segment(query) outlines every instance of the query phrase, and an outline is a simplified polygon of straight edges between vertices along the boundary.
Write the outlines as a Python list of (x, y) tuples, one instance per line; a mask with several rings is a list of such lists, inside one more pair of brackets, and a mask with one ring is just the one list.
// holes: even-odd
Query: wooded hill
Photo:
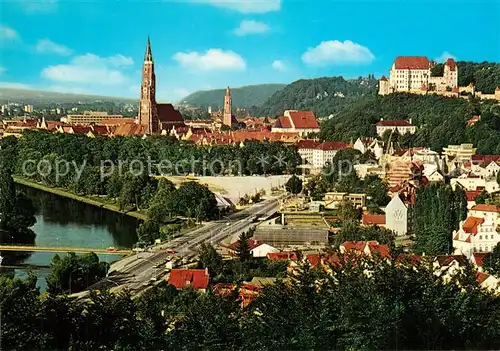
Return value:
[[(418, 127), (416, 134), (401, 136), (397, 140), (402, 147), (419, 146), (426, 146), (438, 151), (449, 144), (472, 143), (477, 146), (479, 154), (500, 154), (500, 108), (497, 103), (454, 98), (450, 98), (433, 95), (425, 96), (401, 93), (384, 96), (373, 95), (365, 97), (347, 106), (332, 118), (322, 123), (320, 137), (329, 140), (355, 141), (359, 137), (376, 136), (376, 124), (381, 118), (387, 120), (412, 118), (412, 123)], [(472, 127), (467, 127), (466, 122), (474, 115), (481, 115), (481, 120)]]
[[(252, 106), (260, 106), (272, 95), (276, 92), (284, 88), (287, 84), (261, 84), (259, 85), (252, 85), (235, 88), (231, 88), (232, 102), (233, 108), (244, 108)], [(194, 105), (205, 108), (211, 105), (212, 109), (222, 108), (226, 89), (220, 89), (194, 92), (179, 101), (184, 104)]]
[(377, 90), (378, 81), (371, 75), (367, 78), (359, 77), (361, 78), (347, 80), (342, 77), (326, 77), (311, 79), (301, 79), (290, 84), (281, 90), (275, 93), (261, 106), (255, 106), (251, 108), (249, 112), (254, 116), (275, 116), (282, 115), (284, 110), (296, 109), (301, 110), (313, 110), (317, 116), (321, 117), (328, 116), (337, 112), (347, 105), (366, 95), (375, 95)]

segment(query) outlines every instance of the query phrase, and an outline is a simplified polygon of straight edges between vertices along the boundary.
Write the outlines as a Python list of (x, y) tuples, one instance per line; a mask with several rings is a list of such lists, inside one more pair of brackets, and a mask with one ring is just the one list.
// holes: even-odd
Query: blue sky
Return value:
[(139, 97), (140, 73), (147, 38), (150, 34), (157, 75), (157, 100), (162, 101), (176, 101), (184, 95), (197, 90), (265, 83), (288, 83), (301, 78), (340, 75), (348, 78), (373, 73), (378, 77), (387, 73), (395, 57), (399, 55), (422, 55), (434, 59), (451, 56), (459, 60), (500, 62), (500, 1), (427, 0), (345, 1), (329, 0), (196, 0), (172, 1), (150, 0), (101, 1), (65, 0), (4, 0), (0, 5), (0, 86), (133, 97)]

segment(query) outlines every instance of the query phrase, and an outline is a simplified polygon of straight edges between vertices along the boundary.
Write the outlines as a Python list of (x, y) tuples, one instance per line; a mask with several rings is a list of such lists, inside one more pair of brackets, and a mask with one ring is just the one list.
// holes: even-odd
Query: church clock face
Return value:
[(393, 214), (393, 217), (395, 221), (400, 222), (403, 220), (404, 215), (402, 210), (400, 209), (396, 209)]

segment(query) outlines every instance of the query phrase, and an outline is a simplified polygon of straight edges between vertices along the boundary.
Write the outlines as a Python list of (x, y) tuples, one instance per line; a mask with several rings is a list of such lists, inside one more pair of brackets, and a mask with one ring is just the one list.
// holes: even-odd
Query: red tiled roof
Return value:
[(338, 150), (345, 149), (349, 146), (343, 142), (337, 142), (327, 141), (322, 143), (315, 149), (326, 151), (333, 150)]
[(493, 212), (500, 213), (500, 207), (495, 205), (481, 204), (480, 204), (472, 207), (472, 210), (478, 211), (489, 212)]
[(451, 71), (455, 71), (456, 69), (456, 64), (453, 58), (448, 58), (445, 64), (445, 65), (449, 67)]
[(470, 216), (471, 217), (467, 217), (467, 218), (463, 225), (463, 230), (467, 233), (475, 235), (477, 232), (477, 226), (483, 223), (484, 223), (484, 219)]
[(466, 191), (466, 195), (467, 201), (475, 201), (476, 197), (482, 193), (482, 190), (474, 190), (470, 191)]
[(412, 126), (412, 125), (409, 121), (403, 120), (384, 120), (376, 123), (376, 126), (397, 126), (395, 127), (404, 126)]
[(321, 143), (320, 141), (309, 139), (304, 139), (299, 141), (294, 145), (299, 149), (314, 149), (318, 147)]
[(423, 256), (422, 255), (410, 254), (402, 253), (396, 257), (396, 262), (400, 263), (405, 261), (411, 264), (417, 264), (421, 262)]
[(390, 250), (388, 246), (386, 245), (379, 244), (375, 242), (368, 242), (368, 246), (372, 255), (375, 254), (377, 254), (381, 256), (382, 257), (386, 258), (390, 256)]
[(168, 283), (174, 286), (178, 289), (182, 289), (190, 286), (196, 289), (206, 289), (208, 286), (210, 275), (209, 277), (208, 269), (173, 269), (170, 273)]
[(275, 123), (275, 127), (278, 128), (282, 128), (291, 129), (292, 127), (292, 125), (290, 121), (287, 117), (283, 116), (279, 116), (281, 117), (278, 117)]
[(91, 127), (83, 126), (72, 126), (72, 129), (74, 133), (79, 134), (85, 134), (91, 131), (92, 131)]
[(386, 223), (386, 218), (385, 214), (375, 214), (363, 213), (362, 218), (362, 224), (365, 225), (385, 225)]
[(436, 259), (440, 266), (447, 266), (451, 264), (454, 260), (458, 262), (461, 265), (466, 263), (467, 262), (467, 258), (465, 256), (461, 255), (441, 255), (436, 257)]
[(421, 56), (401, 56), (397, 57), (394, 63), (395, 65), (395, 69), (407, 69), (422, 70), (426, 70), (430, 68), (430, 63), (427, 57)]
[(135, 123), (135, 119), (133, 118), (128, 118), (122, 117), (124, 118), (107, 118), (102, 120), (97, 124), (102, 125), (118, 125), (126, 123)]
[(92, 131), (94, 134), (98, 134), (105, 135), (109, 133), (107, 126), (103, 126), (95, 125), (93, 126), (92, 127)]
[(320, 254), (308, 254), (307, 256), (306, 254), (306, 259), (312, 267), (314, 267), (321, 263), (321, 259), (319, 255)]
[(290, 111), (290, 116), (293, 122), (293, 125), (298, 129), (315, 129), (319, 128), (319, 125), (313, 112), (311, 111)]
[(473, 255), (474, 261), (477, 266), (482, 267), (484, 263), (483, 261), (487, 253), (482, 253), (474, 252)]
[(483, 272), (478, 272), (480, 271), (476, 272), (476, 282), (477, 280), (478, 284), (482, 284), (485, 280), (489, 278), (489, 275)]
[(166, 103), (162, 103), (164, 104), (157, 104), (157, 106), (158, 118), (161, 123), (173, 123), (184, 122), (184, 120), (180, 112), (174, 108), (172, 104)]
[(119, 136), (125, 136), (140, 135), (144, 134), (144, 130), (145, 130), (143, 125), (134, 123), (125, 123), (127, 124), (123, 124), (116, 126), (114, 133), (114, 135)]
[(499, 163), (500, 161), (500, 155), (472, 155), (472, 163), (478, 165), (482, 165), (486, 166), (493, 162)]
[(215, 285), (214, 284), (213, 290), (214, 294), (216, 294), (223, 297), (231, 295), (232, 292), (234, 292), (237, 286), (236, 284), (226, 283), (219, 283)]
[(267, 258), (271, 260), (287, 260), (296, 261), (297, 259), (297, 254), (296, 256), (295, 252), (289, 251), (285, 251), (283, 252), (273, 253), (269, 253), (267, 254)]
[(383, 81), (387, 81), (387, 79), (384, 74), (380, 80)]

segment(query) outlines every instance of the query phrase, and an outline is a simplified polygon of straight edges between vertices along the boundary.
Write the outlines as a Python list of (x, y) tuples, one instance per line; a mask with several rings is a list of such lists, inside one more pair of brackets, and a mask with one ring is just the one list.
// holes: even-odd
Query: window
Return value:
[(482, 236), (480, 234), (479, 239), (480, 240), (482, 240)]

